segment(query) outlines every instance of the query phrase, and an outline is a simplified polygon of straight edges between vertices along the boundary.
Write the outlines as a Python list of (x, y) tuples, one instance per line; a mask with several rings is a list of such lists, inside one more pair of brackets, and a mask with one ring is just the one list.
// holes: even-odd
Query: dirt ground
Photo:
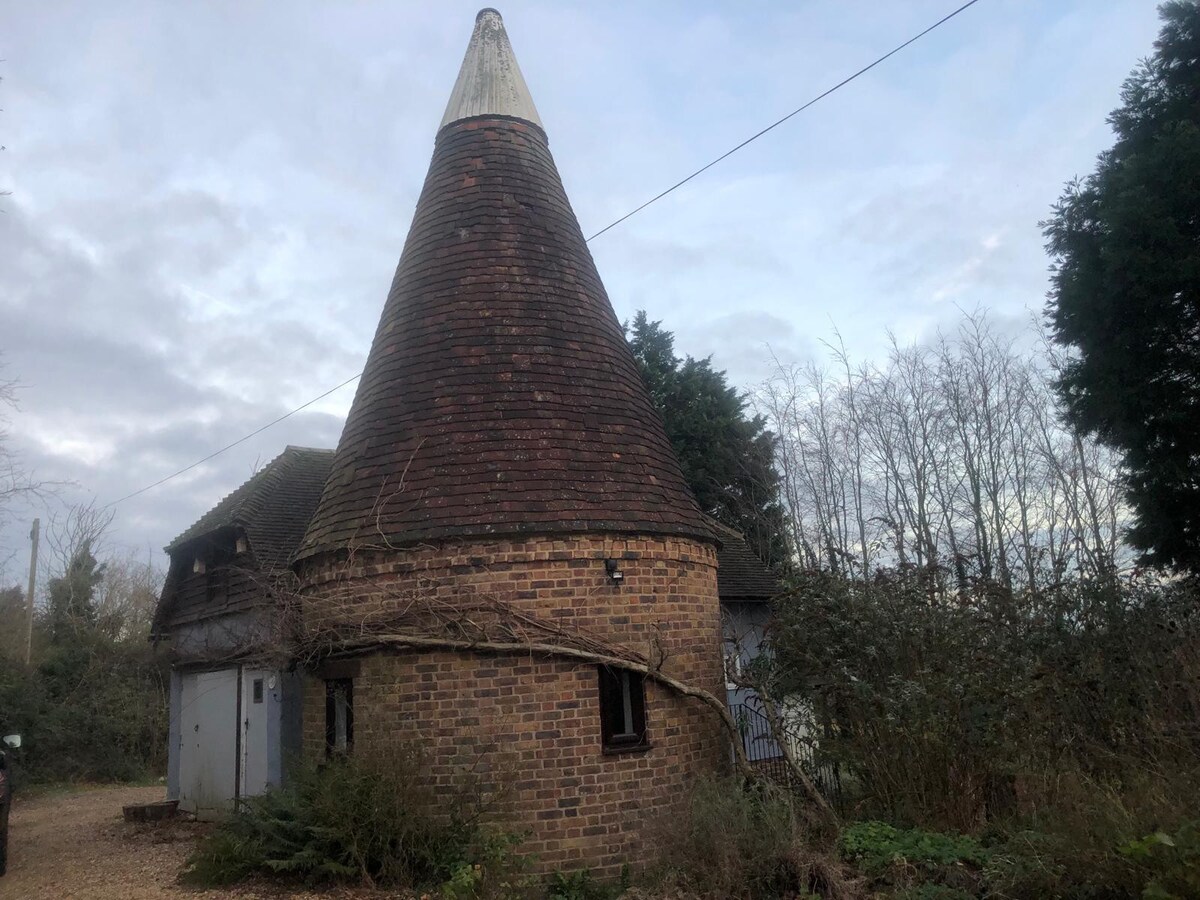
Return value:
[(122, 805), (163, 800), (163, 787), (104, 786), (71, 789), (28, 798), (16, 795), (10, 817), (9, 859), (8, 874), (0, 879), (0, 898), (16, 900), (157, 900), (161, 898), (189, 898), (199, 900), (221, 897), (269, 900), (313, 898), (362, 900), (384, 896), (378, 892), (341, 890), (327, 893), (291, 893), (254, 886), (233, 890), (201, 891), (176, 884), (176, 878), (197, 837), (206, 826), (188, 822), (175, 822), (157, 826), (133, 826), (122, 822)]

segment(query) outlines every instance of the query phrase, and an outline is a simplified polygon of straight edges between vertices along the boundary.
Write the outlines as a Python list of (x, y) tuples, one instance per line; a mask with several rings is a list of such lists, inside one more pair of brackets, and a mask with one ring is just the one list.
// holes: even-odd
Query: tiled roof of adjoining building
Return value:
[(718, 553), (718, 593), (722, 601), (743, 601), (768, 600), (778, 595), (784, 589), (781, 581), (753, 551), (741, 533), (709, 517), (709, 524), (721, 543)]
[(329, 473), (333, 458), (333, 450), (290, 446), (206, 513), (165, 548), (169, 554), (190, 542), (225, 527), (237, 527), (245, 532), (258, 567), (265, 572), (279, 571), (286, 568), (310, 521)]

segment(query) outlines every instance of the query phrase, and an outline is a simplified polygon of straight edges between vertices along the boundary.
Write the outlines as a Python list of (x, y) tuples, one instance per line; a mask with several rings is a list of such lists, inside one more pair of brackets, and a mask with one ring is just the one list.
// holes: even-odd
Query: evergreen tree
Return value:
[(25, 646), (26, 622), (26, 606), (24, 594), (18, 586), (0, 589), (0, 655), (14, 660), (22, 658)]
[(1108, 118), (1117, 138), (1113, 147), (1101, 155), (1094, 173), (1069, 185), (1044, 226), (1054, 264), (1047, 312), (1056, 342), (1073, 351), (1057, 385), (1073, 424), (1123, 453), (1127, 474), (1127, 495), (1135, 514), (1129, 537), (1148, 563), (1200, 571), (1200, 5), (1193, 1), (1165, 3), (1160, 9), (1163, 26), (1153, 56), (1143, 62), (1123, 84), (1122, 105)]
[(93, 629), (96, 623), (96, 614), (93, 599), (96, 588), (103, 578), (104, 566), (98, 564), (92, 552), (90, 541), (85, 541), (72, 555), (65, 574), (49, 581), (48, 592), (51, 638), (54, 643), (61, 643), (79, 635), (81, 629)]
[(774, 440), (761, 417), (747, 415), (745, 397), (727, 383), (725, 372), (713, 369), (711, 359), (677, 358), (674, 352), (674, 335), (639, 311), (625, 331), (651, 397), (663, 418), (666, 431), (682, 467), (684, 475), (702, 510), (725, 524), (741, 532), (758, 555), (773, 568), (786, 568), (790, 559), (782, 506), (779, 500), (779, 479), (773, 464)]

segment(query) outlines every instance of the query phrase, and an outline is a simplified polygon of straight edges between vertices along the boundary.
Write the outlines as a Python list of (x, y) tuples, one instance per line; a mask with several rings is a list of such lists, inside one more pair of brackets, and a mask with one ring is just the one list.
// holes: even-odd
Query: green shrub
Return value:
[(622, 870), (621, 879), (615, 884), (607, 884), (594, 880), (588, 870), (583, 870), (566, 873), (562, 872), (554, 873), (547, 882), (546, 893), (547, 900), (616, 900), (630, 887), (630, 872), (626, 865)]
[(1052, 590), (1030, 592), (985, 582), (956, 586), (943, 572), (905, 568), (876, 574), (868, 583), (813, 571), (796, 578), (793, 591), (776, 605), (761, 676), (775, 697), (804, 697), (822, 728), (821, 753), (852, 776), (843, 783), (858, 788), (851, 800), (865, 817), (969, 834), (1045, 804), (1049, 796), (1034, 792), (1068, 771), (1099, 779), (1123, 779), (1142, 769), (1197, 768), (1200, 752), (1193, 725), (1200, 713), (1194, 686), (1200, 679), (1200, 580), (1165, 583), (1159, 577), (1058, 581)]
[(1144, 900), (1183, 900), (1200, 896), (1200, 820), (1194, 820), (1184, 824), (1172, 834), (1159, 831), (1127, 844), (1121, 848), (1121, 853), (1138, 864), (1149, 875), (1142, 892)]
[(900, 829), (882, 822), (867, 821), (852, 824), (844, 828), (839, 839), (839, 847), (846, 858), (854, 862), (868, 874), (883, 873), (899, 860), (918, 867), (934, 874), (947, 866), (962, 865), (981, 866), (987, 854), (974, 838), (915, 829)]
[(0, 733), (21, 733), (24, 748), (15, 756), (19, 778), (29, 781), (129, 781), (165, 771), (168, 725), (166, 706), (167, 662), (154, 656), (148, 644), (115, 641), (96, 633), (88, 633), (62, 644), (51, 645), (40, 652), (40, 661), (33, 669), (0, 656)]
[(521, 840), (513, 835), (504, 833), (492, 834), (480, 831), (467, 850), (466, 859), (455, 865), (449, 877), (441, 884), (440, 893), (443, 900), (513, 900), (529, 896), (536, 880), (527, 874), (528, 860), (515, 852)]
[(429, 886), (452, 883), (447, 896), (459, 898), (493, 896), (480, 891), (466, 892), (466, 873), (498, 878), (517, 840), (490, 835), (462, 811), (468, 808), (467, 797), (434, 797), (415, 753), (389, 759), (387, 767), (374, 767), (351, 760), (339, 760), (320, 768), (303, 768), (293, 774), (286, 786), (244, 801), (242, 807), (197, 846), (182, 877), (185, 882), (206, 886), (227, 885), (253, 874), (314, 883), (356, 881), (370, 885)]
[(900, 828), (878, 821), (866, 821), (852, 824), (843, 829), (838, 842), (841, 854), (877, 886), (898, 889), (896, 896), (922, 900), (953, 900), (973, 896), (979, 881), (979, 874), (989, 855), (977, 840), (969, 836)]
[(1034, 786), (1031, 792), (1040, 799), (1038, 808), (993, 830), (989, 840), (990, 855), (984, 871), (984, 879), (993, 895), (1020, 900), (1040, 900), (1045, 897), (1078, 898), (1125, 898), (1139, 896), (1153, 874), (1146, 860), (1137, 859), (1137, 839), (1159, 830), (1169, 833), (1184, 829), (1191, 799), (1200, 795), (1200, 773), (1183, 770), (1177, 766), (1137, 769), (1131, 766), (1122, 778), (1098, 779), (1078, 774), (1061, 775)]

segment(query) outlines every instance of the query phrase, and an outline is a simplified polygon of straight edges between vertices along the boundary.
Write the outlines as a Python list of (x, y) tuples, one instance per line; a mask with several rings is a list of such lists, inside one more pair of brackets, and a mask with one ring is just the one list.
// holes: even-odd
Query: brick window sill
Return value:
[(618, 756), (628, 754), (643, 753), (653, 748), (653, 744), (647, 741), (642, 743), (625, 745), (608, 745), (602, 746), (602, 754), (606, 756)]

